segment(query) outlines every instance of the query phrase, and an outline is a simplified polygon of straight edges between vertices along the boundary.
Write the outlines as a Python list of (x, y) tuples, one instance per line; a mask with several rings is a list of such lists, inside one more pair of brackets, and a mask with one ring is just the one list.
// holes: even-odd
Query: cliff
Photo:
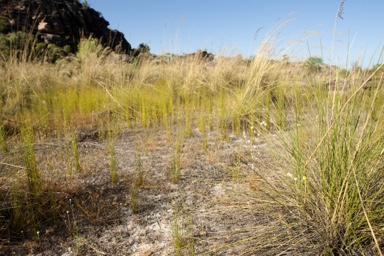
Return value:
[(129, 53), (132, 49), (122, 33), (116, 30), (109, 29), (109, 22), (104, 19), (100, 13), (86, 5), (81, 3), (77, 0), (0, 0), (0, 19), (2, 26), (3, 33), (7, 33), (19, 31), (23, 31), (31, 33), (37, 36), (39, 41), (49, 44), (54, 44), (61, 47), (69, 44), (74, 52), (81, 38), (87, 38), (91, 36), (101, 40), (102, 45), (111, 47), (114, 51)]

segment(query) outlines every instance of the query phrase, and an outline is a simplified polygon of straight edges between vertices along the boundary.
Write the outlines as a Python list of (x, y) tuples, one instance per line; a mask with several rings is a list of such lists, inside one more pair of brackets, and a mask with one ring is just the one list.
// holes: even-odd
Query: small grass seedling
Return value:
[(112, 132), (113, 133), (109, 128), (108, 135), (108, 149), (110, 160), (110, 175), (112, 184), (116, 185), (118, 181), (117, 166), (115, 151), (114, 140)]
[(130, 206), (133, 213), (138, 213), (140, 209), (139, 206), (139, 199), (138, 201), (139, 192), (137, 187), (133, 182), (130, 187), (129, 196), (130, 194)]
[(171, 182), (176, 183), (180, 180), (181, 174), (181, 167), (182, 143), (182, 139), (180, 135), (179, 135), (177, 139), (179, 141), (177, 141), (174, 149), (172, 161), (170, 169), (170, 178)]
[[(81, 170), (80, 159), (78, 149), (78, 143), (77, 138), (75, 134), (76, 133), (72, 133), (71, 142), (72, 155), (73, 163), (75, 167), (76, 172), (79, 173)], [(70, 173), (71, 175), (71, 170)]]

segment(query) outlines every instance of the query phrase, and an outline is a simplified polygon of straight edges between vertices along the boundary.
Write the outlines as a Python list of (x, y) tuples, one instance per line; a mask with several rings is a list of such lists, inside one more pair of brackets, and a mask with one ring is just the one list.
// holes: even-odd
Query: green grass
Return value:
[(139, 187), (143, 185), (144, 185), (145, 181), (144, 174), (143, 166), (143, 162), (140, 150), (139, 142), (136, 143), (137, 145), (136, 160), (137, 164), (135, 176), (134, 181), (135, 186)]
[[(37, 200), (41, 191), (41, 179), (36, 163), (34, 147), (34, 134), (31, 126), (27, 124), (21, 128), (21, 134), (23, 142), (23, 157), (25, 168), (27, 180), (28, 189), (30, 194), (33, 199), (33, 201)], [(37, 202), (33, 202), (34, 205)]]
[[(382, 96), (384, 92), (381, 87), (377, 87), (371, 92), (362, 91), (363, 84), (356, 84), (352, 82), (351, 89), (324, 93), (315, 88), (297, 98), (298, 104), (294, 105), (296, 117), (293, 128), (287, 132), (278, 132), (283, 144), (279, 146), (272, 146), (282, 165), (277, 165), (279, 171), (271, 175), (257, 172), (264, 181), (264, 190), (274, 202), (272, 206), (278, 219), (284, 218), (285, 227), (289, 232), (281, 234), (274, 242), (280, 251), (289, 251), (295, 254), (310, 253), (322, 255), (349, 255), (358, 253), (371, 254), (380, 254), (383, 247), (383, 225), (382, 221), (383, 207), (383, 155), (384, 141), (382, 130), (384, 120), (382, 114)], [(310, 99), (316, 99), (315, 105), (306, 104), (304, 112), (302, 104), (311, 92)], [(260, 246), (260, 252), (266, 247)], [(266, 207), (272, 207), (269, 203)]]
[(171, 164), (170, 169), (170, 174), (169, 174), (171, 182), (176, 183), (180, 180), (181, 176), (181, 167), (182, 149), (183, 139), (183, 134), (178, 134), (177, 136), (176, 134), (176, 139), (173, 151), (173, 155)]
[(129, 193), (130, 199), (130, 207), (133, 213), (138, 213), (140, 209), (139, 200), (139, 189), (133, 182), (130, 187)]

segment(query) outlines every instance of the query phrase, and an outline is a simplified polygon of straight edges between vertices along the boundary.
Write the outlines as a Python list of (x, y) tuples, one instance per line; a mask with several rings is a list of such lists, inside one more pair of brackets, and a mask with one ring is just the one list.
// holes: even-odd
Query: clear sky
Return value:
[[(277, 53), (287, 54), (293, 58), (304, 59), (310, 55), (322, 57), (325, 62), (346, 66), (348, 54), (350, 64), (362, 58), (365, 67), (373, 57), (375, 63), (379, 60), (384, 40), (384, 0), (344, 0), (342, 18), (336, 18), (340, 0), (188, 0), (116, 0), (112, 1), (100, 0), (87, 0), (90, 6), (100, 12), (110, 24), (110, 28), (120, 30), (133, 47), (137, 47), (141, 42), (149, 45), (152, 53), (161, 54), (166, 52), (181, 53), (189, 53), (200, 49), (221, 55), (232, 55), (241, 54), (246, 57), (255, 53), (260, 42), (269, 31), (280, 22), (291, 20), (279, 32)], [(336, 21), (336, 33), (333, 33)]]

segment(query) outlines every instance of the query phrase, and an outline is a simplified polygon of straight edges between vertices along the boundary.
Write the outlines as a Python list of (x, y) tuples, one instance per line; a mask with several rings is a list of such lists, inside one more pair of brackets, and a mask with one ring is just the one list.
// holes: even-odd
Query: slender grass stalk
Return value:
[(170, 178), (171, 182), (176, 183), (180, 180), (181, 174), (181, 162), (182, 148), (184, 137), (183, 133), (180, 133), (176, 138), (171, 166), (170, 169)]
[(12, 185), (11, 193), (12, 197), (12, 222), (11, 227), (12, 225), (12, 230), (14, 230), (17, 232), (22, 232), (25, 227), (26, 221), (25, 216), (25, 212), (23, 212), (23, 203), (22, 192), (18, 183), (18, 181), (14, 181)]
[(130, 192), (129, 190), (130, 198), (130, 206), (133, 213), (138, 213), (140, 209), (139, 207), (139, 203), (138, 199), (139, 193), (138, 189), (135, 185), (134, 182), (130, 187)]
[[(317, 151), (332, 129), (333, 127), (341, 117), (341, 115), (346, 107), (348, 107), (350, 102), (354, 99), (359, 92), (361, 92), (364, 87), (376, 73), (379, 70), (377, 69), (351, 94), (347, 100), (342, 106), (336, 117), (331, 122), (328, 129), (310, 156), (305, 164), (305, 166), (307, 166), (309, 162), (316, 153)], [(384, 66), (384, 62), (380, 67), (380, 68)]]
[(193, 107), (186, 105), (184, 109), (185, 117), (185, 128), (186, 136), (190, 137), (192, 136), (193, 122), (193, 112), (192, 114)]
[(144, 179), (143, 164), (141, 154), (139, 150), (140, 149), (137, 149), (136, 158), (137, 164), (136, 173), (136, 177), (134, 183), (136, 187), (142, 186), (144, 183)]
[(202, 142), (203, 150), (207, 152), (208, 150), (208, 133), (206, 129), (204, 129), (202, 136)]
[(72, 144), (72, 141), (67, 141), (64, 143), (63, 150), (63, 154), (61, 155), (62, 159), (60, 160), (65, 161), (65, 163), (66, 173), (69, 179), (70, 177), (70, 180), (73, 176), (73, 169), (72, 152), (71, 148)]
[(183, 236), (182, 230), (180, 229), (179, 210), (177, 205), (175, 203), (174, 208), (174, 210), (172, 224), (172, 225), (173, 245), (175, 254), (179, 256), (182, 255), (182, 252), (185, 245), (185, 240)]
[(80, 157), (79, 158), (78, 146), (78, 142), (75, 134), (74, 133), (72, 134), (71, 145), (73, 162), (75, 167), (76, 172), (81, 172)]
[(24, 125), (21, 130), (21, 134), (23, 141), (23, 156), (28, 185), (29, 191), (32, 197), (36, 199), (39, 195), (41, 191), (41, 178), (39, 172), (37, 168), (34, 147), (34, 133), (33, 128), (29, 125)]
[(24, 218), (23, 219), (24, 224), (27, 224), (28, 228), (32, 230), (33, 236), (35, 239), (37, 225), (37, 221), (40, 216), (40, 208), (42, 204), (41, 200), (42, 186), (41, 177), (37, 167), (35, 154), (34, 143), (34, 132), (32, 126), (28, 124), (23, 125), (21, 129), (21, 133), (23, 146), (23, 157), (25, 168), (27, 180), (28, 189), (27, 206), (27, 210), (25, 214), (23, 214)]
[(0, 126), (0, 146), (2, 150), (3, 153), (6, 154), (10, 151), (9, 150), (8, 148), (6, 136), (3, 126)]
[(110, 175), (112, 184), (116, 185), (118, 181), (117, 166), (115, 151), (113, 133), (110, 128), (109, 130), (108, 133), (108, 149), (110, 160)]

